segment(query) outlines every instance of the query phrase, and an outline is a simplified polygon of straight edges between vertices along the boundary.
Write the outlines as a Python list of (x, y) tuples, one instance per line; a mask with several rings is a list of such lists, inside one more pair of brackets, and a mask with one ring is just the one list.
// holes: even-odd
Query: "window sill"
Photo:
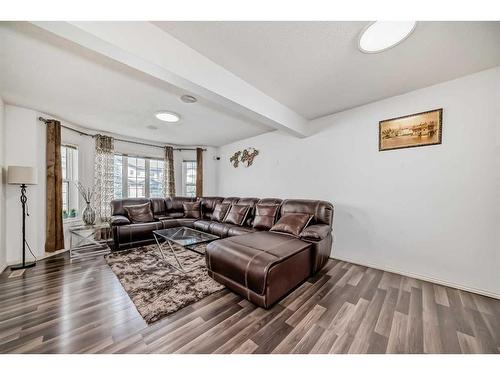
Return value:
[(82, 222), (81, 218), (79, 217), (75, 217), (73, 218), (69, 218), (63, 219), (63, 225), (68, 224), (70, 224), (78, 222)]

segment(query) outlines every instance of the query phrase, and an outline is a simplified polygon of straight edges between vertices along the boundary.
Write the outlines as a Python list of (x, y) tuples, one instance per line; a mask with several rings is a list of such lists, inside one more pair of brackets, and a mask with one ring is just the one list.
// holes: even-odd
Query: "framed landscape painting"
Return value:
[(425, 146), (438, 144), (442, 144), (442, 108), (430, 111), (418, 113), (406, 116), (385, 120), (379, 122), (379, 151), (383, 151), (403, 148)]

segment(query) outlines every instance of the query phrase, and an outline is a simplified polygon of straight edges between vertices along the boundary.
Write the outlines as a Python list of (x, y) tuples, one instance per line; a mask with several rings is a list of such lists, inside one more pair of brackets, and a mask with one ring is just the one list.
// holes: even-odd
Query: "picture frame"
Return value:
[(385, 151), (399, 149), (436, 145), (442, 143), (442, 119), (443, 108), (436, 109), (379, 121), (379, 151)]

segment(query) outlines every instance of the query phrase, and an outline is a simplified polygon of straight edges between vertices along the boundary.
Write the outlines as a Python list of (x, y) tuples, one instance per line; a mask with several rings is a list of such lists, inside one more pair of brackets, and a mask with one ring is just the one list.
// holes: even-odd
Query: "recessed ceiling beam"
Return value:
[(285, 131), (299, 137), (305, 137), (308, 133), (307, 120), (295, 112), (263, 93), (240, 78), (173, 37), (150, 22), (31, 22), (36, 26), (115, 60), (182, 89), (225, 107), (235, 112), (276, 129)]

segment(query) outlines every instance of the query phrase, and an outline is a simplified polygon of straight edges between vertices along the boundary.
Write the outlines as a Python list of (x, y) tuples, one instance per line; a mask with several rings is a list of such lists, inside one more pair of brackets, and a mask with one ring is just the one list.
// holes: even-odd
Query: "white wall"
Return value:
[[(3, 166), (14, 165), (34, 166), (38, 168), (38, 185), (28, 187), (27, 191), (30, 216), (27, 219), (27, 239), (36, 257), (40, 258), (44, 256), (45, 236), (45, 159), (46, 129), (44, 125), (38, 121), (38, 117), (53, 118), (51, 116), (29, 109), (11, 105), (5, 105), (5, 121), (0, 123), (0, 147), (5, 149), (0, 151), (3, 156)], [(5, 239), (5, 261), (0, 250), (0, 270), (3, 263), (12, 264), (21, 261), (22, 251), (22, 240), (21, 233), (22, 213), (19, 199), (20, 195), (20, 190), (18, 186), (7, 185), (3, 184), (1, 189), (5, 191), (5, 199), (0, 199), (2, 205), (5, 200), (5, 209), (1, 206), (0, 217), (0, 229), (2, 221), (2, 214), (10, 219), (5, 223), (5, 233), (0, 240)], [(61, 132), (62, 142), (78, 146), (79, 180), (87, 186), (94, 185), (94, 139), (63, 128)], [(216, 166), (214, 161), (215, 149), (208, 147), (204, 157), (204, 185), (205, 195), (215, 195), (217, 188)], [(163, 150), (158, 148), (131, 144), (117, 141), (114, 148), (118, 152), (144, 156), (163, 158)], [(196, 160), (196, 151), (174, 151), (174, 165), (176, 177), (176, 190), (178, 195), (182, 194), (181, 173), (182, 160)], [(79, 126), (62, 120), (62, 124), (84, 131), (94, 133)], [(69, 246), (69, 234), (66, 228), (72, 223), (65, 223), (65, 244)], [(85, 208), (80, 199), (80, 212)], [(0, 118), (2, 118), (3, 102), (0, 108)]]
[[(45, 161), (46, 127), (38, 120), (38, 116), (51, 117), (33, 110), (11, 105), (6, 105), (5, 128), (5, 166), (12, 165), (18, 165), (33, 166), (38, 168), (38, 186), (28, 186), (27, 192), (28, 198), (28, 207), (30, 215), (26, 220), (27, 240), (36, 257), (41, 259), (45, 254), (45, 215), (46, 193)], [(6, 225), (6, 258), (7, 264), (13, 264), (21, 261), (22, 251), (22, 238), (21, 234), (22, 222), (22, 215), (21, 206), (19, 201), (20, 191), (18, 186), (6, 185), (6, 214), (9, 219)], [(76, 133), (62, 129), (61, 136), (63, 143), (69, 143), (79, 147), (79, 164), (80, 180), (86, 184), (93, 184), (93, 144), (91, 138), (80, 136)], [(69, 244), (69, 235), (66, 229), (65, 234), (65, 244)], [(31, 254), (27, 251), (27, 258), (32, 259)]]
[(4, 162), (4, 139), (5, 135), (4, 128), (4, 114), (5, 110), (4, 105), (2, 98), (0, 98), (0, 274), (6, 266), (6, 258), (5, 235), (5, 191), (4, 187), (6, 172)]
[[(313, 121), (311, 125), (317, 133), (305, 139), (299, 139), (277, 132), (273, 132), (221, 147), (219, 171), (219, 194), (223, 196), (244, 196), (321, 199), (330, 201), (335, 205), (333, 257), (450, 284), (500, 297), (500, 236), (500, 181), (499, 145), (500, 91), (500, 67), (441, 84), (377, 102)], [(378, 152), (378, 122), (381, 120), (443, 107), (443, 145)], [(233, 168), (228, 160), (235, 151), (250, 146), (261, 151), (250, 168)]]
[[(6, 166), (12, 165), (31, 166), (38, 168), (38, 185), (28, 186), (27, 191), (29, 217), (26, 218), (26, 239), (37, 258), (44, 255), (45, 231), (45, 151), (45, 130), (37, 121), (37, 112), (14, 106), (5, 105), (5, 114), (4, 161)], [(20, 187), (15, 185), (6, 185), (6, 217), (10, 220), (6, 221), (6, 259), (8, 265), (19, 262), (22, 256), (22, 212), (20, 200)], [(32, 259), (31, 255), (27, 255), (27, 259)]]

